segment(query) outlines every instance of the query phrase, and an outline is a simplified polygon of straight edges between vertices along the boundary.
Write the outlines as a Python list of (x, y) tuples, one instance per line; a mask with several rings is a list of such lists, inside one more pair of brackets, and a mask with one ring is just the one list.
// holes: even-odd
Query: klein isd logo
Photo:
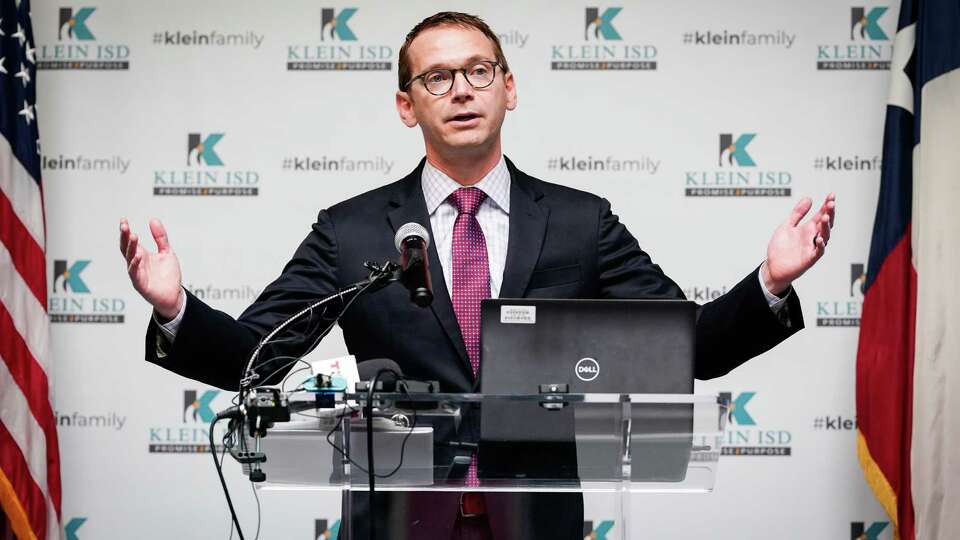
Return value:
[(91, 265), (91, 260), (75, 260), (55, 259), (51, 276), (52, 292), (48, 299), (48, 314), (52, 323), (123, 323), (125, 319), (125, 300), (121, 298), (100, 297), (93, 295), (84, 271)]
[(331, 521), (326, 519), (315, 519), (315, 527), (314, 540), (321, 540), (336, 539), (338, 536), (340, 525), (340, 520)]
[(752, 143), (758, 138), (757, 133), (720, 133), (718, 137), (717, 168), (710, 170), (685, 171), (685, 196), (690, 197), (790, 197), (792, 190), (792, 173), (784, 170), (770, 170), (759, 167), (754, 158)]
[[(214, 389), (189, 389), (183, 391), (179, 418), (174, 416), (180, 423), (149, 427), (148, 438), (148, 452), (153, 453), (201, 454), (210, 452), (209, 439), (209, 424), (215, 419), (217, 411), (225, 409), (231, 405), (229, 393)], [(227, 422), (222, 422), (217, 425), (214, 435), (214, 441), (220, 441), (227, 430)], [(218, 444), (218, 451), (222, 450)]]
[(551, 44), (550, 64), (551, 70), (574, 71), (612, 71), (617, 70), (640, 71), (657, 70), (657, 47), (649, 44), (626, 43), (620, 30), (620, 24), (629, 22), (623, 18), (618, 18), (623, 11), (623, 7), (586, 7), (583, 22), (581, 43)]
[(76, 9), (69, 7), (61, 7), (59, 14), (59, 23), (58, 40), (63, 41), (65, 38), (69, 40), (90, 41), (95, 39), (93, 34), (87, 25), (87, 20), (96, 9), (92, 7), (85, 7)]
[(868, 12), (864, 7), (851, 7), (851, 20), (850, 37), (851, 41), (861, 40), (880, 41), (887, 41), (889, 38), (879, 24), (879, 18), (889, 9), (886, 7), (876, 7), (870, 8)]
[(356, 12), (358, 8), (344, 8), (338, 13), (332, 8), (322, 8), (321, 40), (325, 40), (329, 38), (331, 40), (336, 39), (342, 41), (357, 41), (357, 38), (348, 25), (349, 20)]
[(216, 414), (211, 407), (213, 400), (219, 395), (220, 391), (216, 390), (209, 390), (199, 393), (195, 390), (186, 390), (184, 393), (184, 403), (183, 422), (188, 424), (188, 421), (197, 422), (208, 423), (214, 420)]
[(362, 16), (358, 16), (359, 8), (345, 7), (338, 10), (334, 8), (321, 8), (320, 14), (318, 38), (320, 43), (287, 45), (286, 67), (288, 71), (392, 71), (394, 54), (392, 46), (382, 44), (365, 43), (359, 39), (356, 28), (362, 28)]
[(588, 41), (592, 38), (596, 40), (614, 40), (618, 41), (623, 39), (613, 25), (613, 20), (623, 8), (617, 7), (613, 7), (607, 8), (601, 13), (598, 7), (588, 7), (586, 10), (586, 18), (584, 34), (584, 40)]
[(873, 522), (868, 525), (864, 522), (851, 522), (850, 527), (850, 540), (881, 540), (881, 538), (887, 538), (892, 535), (881, 534), (887, 530), (889, 522)]
[(607, 540), (609, 534), (613, 528), (614, 524), (614, 520), (604, 520), (595, 523), (594, 521), (584, 521), (583, 528), (583, 536), (584, 540)]
[(60, 7), (55, 43), (41, 43), (37, 49), (37, 69), (62, 70), (128, 70), (130, 66), (130, 49), (127, 44), (113, 43), (104, 43), (98, 40), (95, 30), (99, 31), (97, 25), (98, 7), (82, 6), (84, 7)]
[(256, 170), (228, 169), (225, 164), (222, 140), (226, 137), (224, 132), (191, 132), (187, 134), (185, 157), (187, 169), (155, 170), (153, 174), (153, 195), (159, 196), (259, 196), (260, 173)]
[[(867, 70), (889, 70), (893, 51), (893, 45), (885, 28), (893, 24), (892, 17), (884, 17), (888, 10), (887, 6), (853, 6), (849, 8), (848, 23), (848, 41), (817, 45), (817, 69), (826, 71)], [(840, 17), (836, 19), (839, 28)], [(838, 40), (841, 34), (837, 32)]]
[(756, 396), (756, 392), (746, 391), (738, 394), (723, 392), (719, 393), (720, 398), (728, 403), (727, 426), (721, 456), (791, 456), (792, 433), (786, 430), (762, 428), (754, 414), (754, 407), (752, 401)]
[(215, 146), (223, 137), (224, 133), (214, 133), (204, 136), (199, 133), (189, 133), (187, 143), (187, 166), (195, 165), (223, 166), (224, 164), (216, 152)]
[(746, 167), (753, 167), (757, 165), (747, 151), (747, 147), (751, 141), (755, 138), (756, 134), (752, 133), (747, 133), (741, 134), (734, 140), (733, 134), (727, 133), (720, 134), (719, 155), (719, 166), (723, 168), (725, 160), (728, 165), (734, 165)]
[(865, 267), (864, 263), (851, 263), (848, 282), (849, 286), (847, 298), (821, 301), (817, 301), (817, 327), (859, 327), (863, 303), (864, 288), (866, 279)]

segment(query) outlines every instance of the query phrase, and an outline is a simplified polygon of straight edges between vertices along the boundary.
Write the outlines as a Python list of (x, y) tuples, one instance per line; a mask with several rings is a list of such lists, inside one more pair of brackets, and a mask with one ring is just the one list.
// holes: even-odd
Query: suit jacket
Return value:
[[(278, 277), (237, 320), (204, 304), (190, 294), (175, 341), (161, 360), (156, 355), (157, 326), (152, 321), (146, 335), (146, 359), (181, 375), (226, 389), (236, 390), (245, 363), (258, 341), (275, 326), (310, 303), (367, 276), (363, 261), (382, 261), (395, 258), (394, 231), (411, 220), (431, 229), (421, 186), (422, 163), (402, 180), (349, 199), (319, 213), (317, 221)], [(508, 251), (500, 296), (504, 298), (685, 298), (680, 288), (656, 266), (610, 209), (609, 202), (595, 195), (535, 179), (521, 171), (507, 158), (511, 179)], [(439, 380), (444, 392), (466, 392), (477, 389), (434, 245), (428, 251), (435, 300), (428, 309), (414, 306), (402, 286), (390, 287), (358, 299), (340, 320), (348, 351), (359, 360), (387, 357), (396, 361), (409, 378)], [(752, 357), (766, 351), (804, 326), (798, 296), (792, 293), (779, 317), (770, 310), (754, 270), (730, 291), (698, 309), (695, 375), (702, 380), (723, 375)], [(497, 537), (578, 538), (582, 531), (582, 498), (565, 494), (527, 496), (504, 494), (488, 498), (488, 514)], [(418, 522), (408, 533), (410, 538), (447, 538), (456, 512), (456, 499), (441, 493), (431, 505), (418, 504), (412, 509), (404, 497), (382, 495), (384, 508), (378, 508), (378, 525), (391, 539), (405, 536), (399, 531)], [(260, 360), (304, 354), (312, 346), (314, 332), (340, 310), (336, 306), (293, 327), (285, 336), (294, 338), (264, 348)], [(270, 380), (277, 383), (285, 372), (282, 360), (266, 364), (257, 371), (264, 374), (280, 369)], [(355, 496), (356, 508), (365, 506), (362, 494)]]

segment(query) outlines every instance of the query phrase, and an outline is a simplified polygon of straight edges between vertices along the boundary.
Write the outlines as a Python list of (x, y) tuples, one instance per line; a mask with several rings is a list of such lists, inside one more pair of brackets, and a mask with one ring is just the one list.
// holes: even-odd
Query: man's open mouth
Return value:
[(475, 113), (462, 113), (452, 117), (447, 121), (454, 122), (466, 122), (480, 117), (480, 115)]

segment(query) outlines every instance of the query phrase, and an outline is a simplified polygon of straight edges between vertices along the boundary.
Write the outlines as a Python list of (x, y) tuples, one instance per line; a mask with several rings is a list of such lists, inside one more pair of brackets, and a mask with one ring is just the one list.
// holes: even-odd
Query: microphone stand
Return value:
[[(336, 299), (343, 301), (345, 295), (356, 294), (344, 307), (344, 312), (359, 295), (379, 290), (401, 279), (401, 267), (390, 261), (380, 264), (367, 261), (363, 265), (371, 272), (366, 279), (340, 289), (335, 293), (311, 304), (287, 319), (275, 328), (260, 341), (253, 351), (246, 365), (239, 389), (239, 426), (243, 426), (249, 419), (251, 434), (254, 438), (255, 452), (245, 452), (240, 457), (231, 451), (231, 455), (240, 462), (250, 465), (250, 481), (261, 482), (266, 478), (260, 468), (260, 463), (266, 460), (260, 452), (260, 438), (266, 435), (266, 429), (272, 426), (272, 420), (289, 420), (281, 417), (272, 418), (268, 412), (278, 408), (285, 409), (287, 404), (280, 397), (279, 393), (272, 399), (268, 399), (266, 408), (259, 394), (249, 395), (262, 375), (255, 371), (255, 363), (262, 349), (277, 335), (295, 321), (316, 309)], [(329, 331), (343, 313), (341, 311), (320, 337)], [(253, 417), (247, 418), (252, 411)]]
[[(239, 386), (239, 406), (229, 414), (237, 418), (238, 429), (242, 441), (244, 437), (243, 428), (248, 413), (252, 408), (257, 424), (255, 434), (255, 453), (244, 452), (243, 459), (237, 459), (242, 463), (249, 463), (251, 481), (263, 481), (266, 477), (260, 470), (260, 462), (264, 460), (259, 453), (259, 437), (266, 432), (265, 426), (262, 430), (260, 424), (263, 419), (257, 411), (255, 394), (252, 402), (248, 403), (247, 396), (261, 377), (255, 370), (255, 364), (262, 349), (277, 335), (294, 322), (313, 310), (337, 299), (343, 302), (344, 297), (351, 294), (355, 295), (344, 307), (323, 334), (329, 331), (343, 313), (358, 296), (379, 290), (402, 278), (402, 267), (390, 260), (380, 264), (368, 261), (363, 264), (370, 272), (367, 278), (343, 288), (328, 296), (312, 303), (286, 320), (275, 328), (262, 339), (254, 349), (247, 362)], [(369, 465), (371, 475), (369, 488), (372, 502), (374, 491), (372, 442), (372, 400), (368, 399), (368, 417), (367, 421)], [(239, 532), (239, 523), (236, 519), (225, 483), (222, 484), (230, 507), (234, 522)], [(216, 454), (213, 442), (211, 425), (211, 447), (216, 464)], [(231, 454), (234, 458), (238, 457), (231, 448)], [(374, 380), (380, 377), (380, 372)]]
[(262, 339), (254, 349), (246, 365), (243, 377), (240, 382), (239, 392), (241, 396), (241, 400), (250, 389), (253, 383), (261, 377), (254, 370), (254, 364), (264, 346), (270, 342), (274, 337), (292, 323), (313, 310), (326, 304), (336, 299), (342, 300), (344, 296), (357, 292), (366, 293), (377, 291), (396, 281), (401, 279), (400, 267), (395, 263), (388, 261), (382, 264), (365, 261), (364, 266), (370, 270), (369, 278), (340, 289), (333, 294), (315, 302), (289, 318), (279, 325)]

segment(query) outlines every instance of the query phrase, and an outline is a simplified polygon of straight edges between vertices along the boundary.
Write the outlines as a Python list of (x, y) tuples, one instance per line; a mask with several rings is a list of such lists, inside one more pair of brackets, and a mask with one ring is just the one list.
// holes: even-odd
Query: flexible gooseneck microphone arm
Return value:
[(245, 367), (243, 376), (240, 381), (239, 393), (243, 396), (260, 376), (255, 370), (255, 363), (262, 349), (277, 335), (294, 322), (315, 309), (337, 299), (342, 300), (344, 296), (356, 293), (358, 294), (375, 291), (399, 279), (399, 268), (394, 262), (387, 262), (382, 265), (370, 263), (365, 264), (371, 271), (368, 278), (339, 290), (335, 293), (311, 304), (302, 310), (296, 313), (275, 328), (262, 339), (254, 349)]

